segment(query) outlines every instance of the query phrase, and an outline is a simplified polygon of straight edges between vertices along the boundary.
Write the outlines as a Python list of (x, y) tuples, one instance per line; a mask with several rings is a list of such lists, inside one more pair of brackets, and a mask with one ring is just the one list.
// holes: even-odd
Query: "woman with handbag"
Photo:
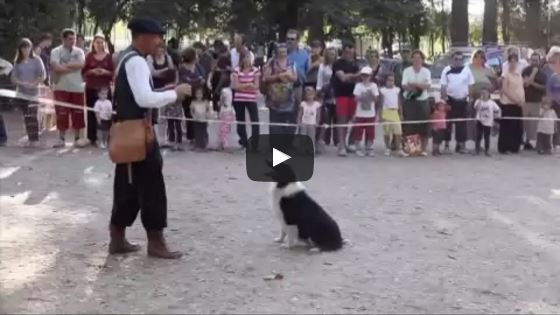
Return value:
[(181, 99), (191, 94), (190, 84), (179, 85), (173, 90), (158, 92), (154, 91), (151, 85), (151, 72), (144, 56), (155, 52), (162, 41), (162, 36), (165, 32), (158, 21), (147, 18), (133, 18), (128, 26), (132, 33), (133, 42), (131, 50), (124, 55), (117, 68), (115, 84), (116, 122), (112, 125), (109, 152), (111, 159), (116, 165), (114, 180), (114, 196), (110, 227), (110, 235), (109, 254), (121, 254), (138, 251), (139, 247), (128, 242), (125, 236), (125, 229), (134, 223), (139, 211), (148, 239), (147, 252), (149, 256), (167, 259), (177, 259), (183, 255), (179, 252), (173, 252), (168, 249), (163, 233), (167, 225), (167, 201), (164, 178), (162, 173), (163, 161), (148, 114), (151, 109), (157, 109)]

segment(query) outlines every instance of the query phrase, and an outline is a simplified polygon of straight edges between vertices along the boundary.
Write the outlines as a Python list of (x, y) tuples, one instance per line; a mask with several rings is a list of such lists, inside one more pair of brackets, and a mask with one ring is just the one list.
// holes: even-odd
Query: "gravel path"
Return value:
[[(282, 249), (271, 242), (279, 230), (269, 205), (268, 185), (252, 182), (246, 178), (243, 153), (166, 153), (164, 170), (169, 198), (169, 241), (172, 246), (189, 254), (180, 261), (163, 261), (147, 258), (144, 251), (124, 257), (107, 257), (107, 226), (111, 208), (113, 167), (105, 153), (96, 149), (27, 151), (16, 147), (0, 148), (0, 306), (2, 313), (367, 313), (560, 313), (560, 159), (556, 157), (537, 157), (532, 154), (491, 158), (464, 156), (406, 159), (381, 157), (340, 159), (331, 154), (317, 158), (314, 178), (306, 184), (311, 194), (338, 220), (344, 236), (352, 243), (340, 252), (316, 254)], [(146, 247), (141, 225), (139, 221), (130, 231), (130, 239)], [(272, 273), (281, 273), (285, 279), (268, 281), (262, 279)]]

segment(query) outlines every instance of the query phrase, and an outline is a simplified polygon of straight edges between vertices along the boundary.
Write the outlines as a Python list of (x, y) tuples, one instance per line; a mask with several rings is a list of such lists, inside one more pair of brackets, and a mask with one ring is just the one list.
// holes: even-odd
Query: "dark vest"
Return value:
[(146, 115), (147, 109), (142, 108), (136, 103), (127, 78), (125, 63), (131, 58), (137, 56), (143, 56), (133, 49), (134, 53), (128, 55), (122, 60), (115, 82), (114, 102), (116, 110), (116, 121), (143, 119)]

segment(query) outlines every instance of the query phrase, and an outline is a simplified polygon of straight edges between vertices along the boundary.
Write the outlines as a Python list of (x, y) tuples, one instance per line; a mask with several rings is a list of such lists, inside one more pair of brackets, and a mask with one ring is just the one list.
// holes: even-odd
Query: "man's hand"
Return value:
[(190, 84), (188, 84), (184, 83), (186, 84), (181, 84), (175, 87), (175, 91), (177, 94), (179, 99), (183, 99), (187, 96), (191, 96), (192, 92), (192, 89)]

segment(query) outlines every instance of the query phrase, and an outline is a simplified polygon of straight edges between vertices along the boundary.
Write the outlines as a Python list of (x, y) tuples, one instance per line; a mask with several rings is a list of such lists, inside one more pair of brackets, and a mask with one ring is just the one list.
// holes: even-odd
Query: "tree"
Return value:
[(27, 0), (0, 0), (0, 56), (9, 60), (13, 59), (17, 42), (22, 37), (28, 37), (35, 41), (42, 32), (52, 32), (56, 41), (58, 36), (62, 28), (71, 27), (75, 18), (76, 13), (74, 0), (44, 1)]
[(511, 11), (510, 0), (503, 0), (501, 1), (502, 7), (502, 15), (501, 24), (502, 36), (504, 43), (509, 44), (510, 42), (510, 37), (511, 15)]
[(530, 43), (531, 47), (544, 47), (546, 44), (546, 39), (542, 28), (541, 17), (541, 13), (542, 9), (540, 0), (525, 0), (526, 18), (526, 35), (525, 40)]
[(468, 4), (469, 6), (468, 0), (453, 0), (452, 4), (451, 19), (451, 41), (453, 46), (461, 46), (468, 45), (469, 35)]
[[(118, 21), (127, 17), (128, 11), (133, 1), (131, 0), (95, 0), (87, 2), (86, 6), (89, 16), (94, 22), (94, 30), (100, 29), (106, 40), (110, 51), (114, 49), (110, 36), (112, 30), (114, 26)], [(159, 3), (163, 3), (160, 0)]]
[(483, 36), (482, 41), (484, 45), (491, 44), (495, 44), (498, 42), (497, 23), (497, 0), (485, 0), (485, 5), (483, 21)]

